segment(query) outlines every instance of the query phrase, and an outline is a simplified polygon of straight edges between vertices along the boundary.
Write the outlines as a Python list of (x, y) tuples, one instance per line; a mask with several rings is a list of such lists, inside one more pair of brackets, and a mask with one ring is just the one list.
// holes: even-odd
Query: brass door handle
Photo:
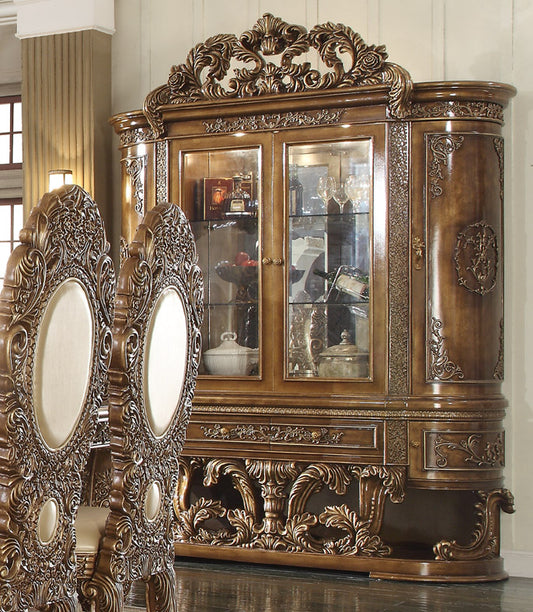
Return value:
[(282, 258), (275, 258), (273, 259), (269, 257), (264, 257), (262, 260), (262, 264), (265, 265), (275, 265), (279, 266), (283, 265), (284, 262)]
[(412, 242), (412, 246), (414, 253), (414, 266), (416, 270), (422, 270), (422, 260), (424, 256), (425, 252), (425, 244), (422, 239), (418, 236), (414, 237)]

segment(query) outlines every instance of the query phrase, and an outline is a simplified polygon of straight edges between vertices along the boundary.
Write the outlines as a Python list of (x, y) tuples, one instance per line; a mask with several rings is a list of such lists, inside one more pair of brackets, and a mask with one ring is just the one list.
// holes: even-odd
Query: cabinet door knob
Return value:
[(279, 266), (283, 264), (283, 259), (281, 258), (276, 258), (272, 260), (272, 263)]
[(264, 257), (262, 260), (262, 264), (265, 265), (271, 265), (272, 263), (272, 259), (269, 257)]

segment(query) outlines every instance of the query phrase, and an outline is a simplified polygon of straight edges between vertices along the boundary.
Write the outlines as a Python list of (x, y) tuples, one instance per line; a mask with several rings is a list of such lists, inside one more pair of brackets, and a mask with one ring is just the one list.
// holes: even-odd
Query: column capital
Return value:
[(17, 38), (28, 38), (93, 29), (110, 34), (114, 34), (114, 0), (14, 0), (13, 4), (17, 13)]

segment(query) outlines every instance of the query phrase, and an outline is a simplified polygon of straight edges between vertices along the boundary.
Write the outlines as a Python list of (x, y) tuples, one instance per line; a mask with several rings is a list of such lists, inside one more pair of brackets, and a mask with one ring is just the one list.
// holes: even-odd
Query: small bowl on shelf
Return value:
[(246, 265), (240, 265), (232, 264), (227, 261), (222, 261), (215, 266), (215, 270), (219, 277), (226, 281), (231, 282), (239, 286), (246, 286), (257, 281), (258, 275), (257, 265), (248, 264)]

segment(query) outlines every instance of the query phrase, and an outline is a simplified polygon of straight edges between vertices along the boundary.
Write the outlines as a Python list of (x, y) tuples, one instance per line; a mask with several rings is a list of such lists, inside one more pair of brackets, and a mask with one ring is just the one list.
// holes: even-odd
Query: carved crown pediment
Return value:
[[(388, 56), (384, 45), (367, 45), (359, 34), (346, 25), (329, 22), (315, 26), (308, 31), (302, 26), (290, 24), (266, 12), (250, 30), (246, 31), (239, 37), (233, 34), (216, 35), (197, 45), (190, 51), (185, 63), (173, 66), (167, 83), (153, 90), (145, 99), (144, 112), (157, 137), (164, 132), (161, 106), (201, 101), (251, 97), (348, 87), (387, 86), (389, 90), (388, 102), (391, 115), (400, 118), (406, 116), (410, 103), (412, 83), (409, 73), (400, 66), (386, 61)], [(322, 72), (307, 60), (314, 52), (317, 64), (324, 67)]]

